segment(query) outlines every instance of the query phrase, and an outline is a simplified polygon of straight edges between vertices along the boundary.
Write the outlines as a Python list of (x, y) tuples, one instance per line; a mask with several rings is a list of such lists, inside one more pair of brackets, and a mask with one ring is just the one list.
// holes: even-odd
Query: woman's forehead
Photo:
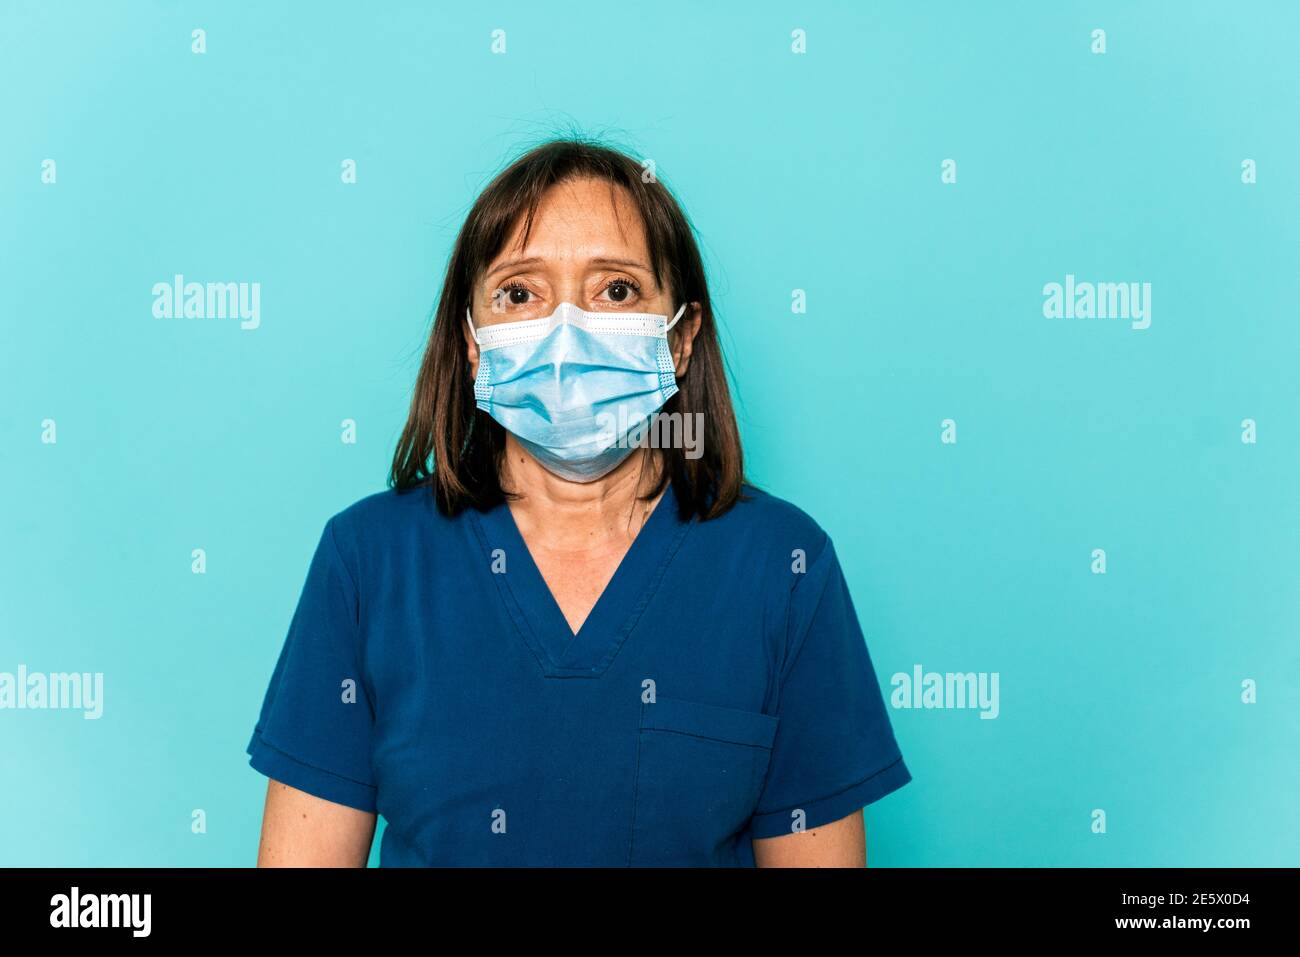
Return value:
[(521, 215), (501, 251), (489, 265), (489, 271), (506, 262), (524, 260), (557, 261), (587, 261), (597, 259), (619, 259), (647, 264), (647, 247), (643, 223), (639, 212), (627, 191), (604, 180), (585, 180), (561, 183), (551, 187), (540, 199), (524, 244), (525, 217)]

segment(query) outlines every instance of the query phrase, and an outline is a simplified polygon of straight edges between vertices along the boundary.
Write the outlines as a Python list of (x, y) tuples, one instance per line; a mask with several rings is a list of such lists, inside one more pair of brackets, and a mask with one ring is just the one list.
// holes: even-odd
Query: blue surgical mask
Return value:
[(480, 353), (474, 388), (477, 407), (495, 418), (541, 464), (556, 475), (572, 481), (590, 482), (610, 473), (634, 450), (627, 437), (679, 390), (666, 335), (685, 311), (685, 302), (670, 323), (664, 314), (588, 312), (569, 302), (561, 302), (551, 316), (475, 327), (468, 307), (465, 313)]

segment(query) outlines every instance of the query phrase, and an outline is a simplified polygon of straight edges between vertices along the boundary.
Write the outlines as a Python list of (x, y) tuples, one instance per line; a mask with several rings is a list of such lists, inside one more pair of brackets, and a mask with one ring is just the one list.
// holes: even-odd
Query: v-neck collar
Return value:
[[(508, 506), (504, 502), (485, 512), (470, 511), (471, 520), (502, 598), (520, 634), (533, 653), (544, 674), (553, 677), (599, 677), (611, 663), (658, 588), (667, 567), (694, 520), (680, 521), (675, 490), (671, 482), (633, 540), (578, 632), (574, 634), (536, 564)], [(504, 557), (504, 570), (498, 571), (500, 557)]]

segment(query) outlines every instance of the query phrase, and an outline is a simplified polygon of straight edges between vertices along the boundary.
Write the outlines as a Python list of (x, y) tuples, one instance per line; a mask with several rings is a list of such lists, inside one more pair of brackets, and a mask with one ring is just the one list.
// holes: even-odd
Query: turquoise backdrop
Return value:
[[(1300, 7), (1293, 3), (690, 3), (618, 4), (58, 3), (4, 0), (0, 27), (0, 671), (103, 673), (102, 717), (88, 721), (74, 710), (0, 710), (0, 865), (250, 865), (255, 857), (265, 783), (243, 753), (319, 533), (329, 515), (385, 484), (450, 245), (475, 194), (514, 154), (554, 133), (578, 130), (651, 158), (698, 228), (730, 361), (752, 479), (806, 509), (835, 538), (883, 689), (913, 670), (998, 675), (997, 717), (962, 707), (890, 711), (915, 781), (866, 811), (871, 865), (1300, 865), (1300, 215)], [(153, 287), (180, 274), (193, 281), (259, 283), (258, 320), (155, 318)], [(1047, 317), (1044, 286), (1072, 282), (1149, 284), (1149, 321)]]

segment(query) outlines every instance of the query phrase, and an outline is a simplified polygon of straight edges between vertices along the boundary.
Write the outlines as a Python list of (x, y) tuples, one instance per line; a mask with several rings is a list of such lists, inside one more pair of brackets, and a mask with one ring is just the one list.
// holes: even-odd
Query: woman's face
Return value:
[[(522, 220), (476, 285), (471, 306), (475, 327), (549, 316), (563, 300), (593, 312), (630, 312), (672, 315), (676, 310), (669, 290), (655, 285), (640, 215), (626, 191), (617, 188), (612, 202), (608, 180), (584, 177), (555, 185), (544, 195), (537, 208), (527, 247), (518, 248), (523, 229)], [(678, 377), (684, 373), (694, 333), (698, 328), (698, 306), (690, 305), (671, 334)], [(465, 336), (472, 376), (477, 374), (478, 348), (466, 327)]]

